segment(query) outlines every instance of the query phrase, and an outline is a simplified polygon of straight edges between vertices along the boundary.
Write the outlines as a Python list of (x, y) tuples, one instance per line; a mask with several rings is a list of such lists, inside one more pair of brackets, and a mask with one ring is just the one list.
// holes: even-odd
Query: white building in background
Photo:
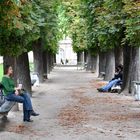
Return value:
[[(66, 63), (66, 60), (68, 60), (68, 63), (66, 64), (70, 65), (76, 65), (77, 63), (77, 55), (78, 54), (74, 53), (72, 46), (72, 40), (68, 37), (65, 39), (60, 41), (59, 44), (59, 48), (58, 52), (56, 56), (56, 62), (57, 64), (61, 64), (61, 58), (64, 63), (65, 65)], [(31, 50), (28, 54), (29, 58), (29, 62), (32, 63), (33, 63), (33, 53)], [(0, 57), (0, 63), (3, 63), (3, 57)]]
[(61, 62), (62, 60), (65, 65), (66, 63), (66, 60), (68, 60), (68, 63), (66, 64), (70, 65), (76, 65), (77, 63), (77, 55), (78, 54), (74, 53), (72, 46), (72, 41), (68, 36), (67, 38), (59, 42), (59, 47), (58, 54), (56, 56), (56, 63), (58, 64), (62, 64), (62, 62)]

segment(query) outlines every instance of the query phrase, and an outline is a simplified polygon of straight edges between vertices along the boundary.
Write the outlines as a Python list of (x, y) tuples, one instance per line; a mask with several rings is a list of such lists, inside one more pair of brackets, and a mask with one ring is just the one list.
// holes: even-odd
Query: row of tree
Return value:
[(69, 21), (68, 23), (70, 28), (68, 32), (71, 36), (73, 40), (73, 44), (74, 50), (77, 52), (80, 62), (84, 51), (85, 53), (85, 60), (88, 64), (87, 69), (96, 72), (99, 68), (99, 77), (101, 72), (105, 72), (105, 80), (110, 80), (114, 74), (115, 66), (122, 64), (124, 65), (124, 69), (123, 84), (122, 90), (127, 92), (131, 92), (132, 88), (132, 81), (140, 81), (140, 53), (139, 49), (140, 41), (140, 0), (72, 0), (74, 1), (66, 0), (68, 1), (63, 0), (63, 4), (66, 8), (66, 17), (69, 17)]
[(29, 65), (28, 54), (29, 50), (34, 52), (34, 71), (39, 73), (39, 78), (40, 82), (43, 82), (43, 74), (49, 73), (55, 60), (55, 55), (57, 51), (58, 41), (62, 36), (59, 30), (58, 13), (58, 9), (59, 1), (57, 0), (5, 0), (1, 0), (0, 3), (0, 55), (4, 56), (4, 65), (9, 64), (13, 66), (15, 72), (14, 74), (15, 82), (21, 82), (26, 89), (31, 93), (31, 82)]
[[(88, 63), (87, 69), (96, 72), (99, 68), (99, 76), (101, 72), (105, 72), (105, 80), (110, 80), (114, 74), (115, 65), (122, 64), (124, 65), (124, 69), (123, 90), (131, 91), (132, 81), (136, 80), (140, 81), (139, 62), (139, 51), (140, 15), (140, 1), (138, 0), (64, 0), (0, 0), (0, 54), (4, 56), (4, 64), (12, 64), (15, 70), (15, 77), (16, 81), (20, 81), (31, 92), (31, 81), (29, 73), (29, 62), (27, 53), (33, 49), (34, 55), (34, 70), (39, 73), (40, 82), (43, 82), (43, 73), (48, 73), (54, 61), (55, 55), (57, 51), (58, 41), (66, 36), (70, 36), (73, 41), (73, 48), (76, 53), (77, 51), (78, 61), (82, 61), (83, 60)], [(85, 59), (82, 59), (84, 54)]]

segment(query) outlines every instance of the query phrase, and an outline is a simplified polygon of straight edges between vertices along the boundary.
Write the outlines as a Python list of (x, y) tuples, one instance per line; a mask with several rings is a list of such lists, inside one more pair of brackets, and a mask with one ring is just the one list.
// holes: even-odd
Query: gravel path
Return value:
[(33, 117), (34, 122), (30, 123), (22, 123), (22, 107), (20, 106), (20, 112), (10, 112), (8, 116), (8, 120), (0, 120), (0, 140), (24, 140), (22, 139), (33, 140), (140, 140), (140, 103), (135, 101), (134, 101), (133, 97), (119, 95), (111, 93), (97, 93), (96, 88), (101, 86), (105, 84), (101, 79), (97, 79), (95, 74), (83, 71), (77, 71), (76, 68), (63, 68), (59, 67), (54, 69), (49, 78), (46, 82), (42, 84), (38, 87), (33, 88), (33, 96), (32, 100), (34, 105), (34, 109), (40, 113), (40, 117)]

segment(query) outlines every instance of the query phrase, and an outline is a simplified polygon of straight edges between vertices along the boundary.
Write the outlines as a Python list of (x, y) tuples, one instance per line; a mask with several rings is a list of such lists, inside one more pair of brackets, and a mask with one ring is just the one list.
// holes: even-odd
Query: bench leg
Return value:
[(7, 118), (8, 112), (6, 113), (0, 114), (1, 119), (3, 120), (7, 120)]

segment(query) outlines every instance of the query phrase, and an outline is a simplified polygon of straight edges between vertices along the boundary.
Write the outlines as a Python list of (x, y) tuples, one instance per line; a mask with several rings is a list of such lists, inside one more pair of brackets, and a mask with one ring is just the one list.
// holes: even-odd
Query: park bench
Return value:
[(31, 74), (30, 72), (31, 80), (31, 85), (33, 86), (34, 85), (39, 86), (39, 73), (37, 72), (32, 72)]
[(83, 70), (87, 68), (87, 63), (82, 62), (78, 62), (77, 65), (77, 70)]
[(118, 83), (117, 84), (112, 86), (110, 90), (111, 93), (120, 93), (121, 91), (122, 81)]
[(3, 91), (3, 86), (0, 82), (0, 117), (7, 117), (8, 113), (12, 108), (15, 104), (15, 102), (9, 101), (8, 101), (4, 98)]

